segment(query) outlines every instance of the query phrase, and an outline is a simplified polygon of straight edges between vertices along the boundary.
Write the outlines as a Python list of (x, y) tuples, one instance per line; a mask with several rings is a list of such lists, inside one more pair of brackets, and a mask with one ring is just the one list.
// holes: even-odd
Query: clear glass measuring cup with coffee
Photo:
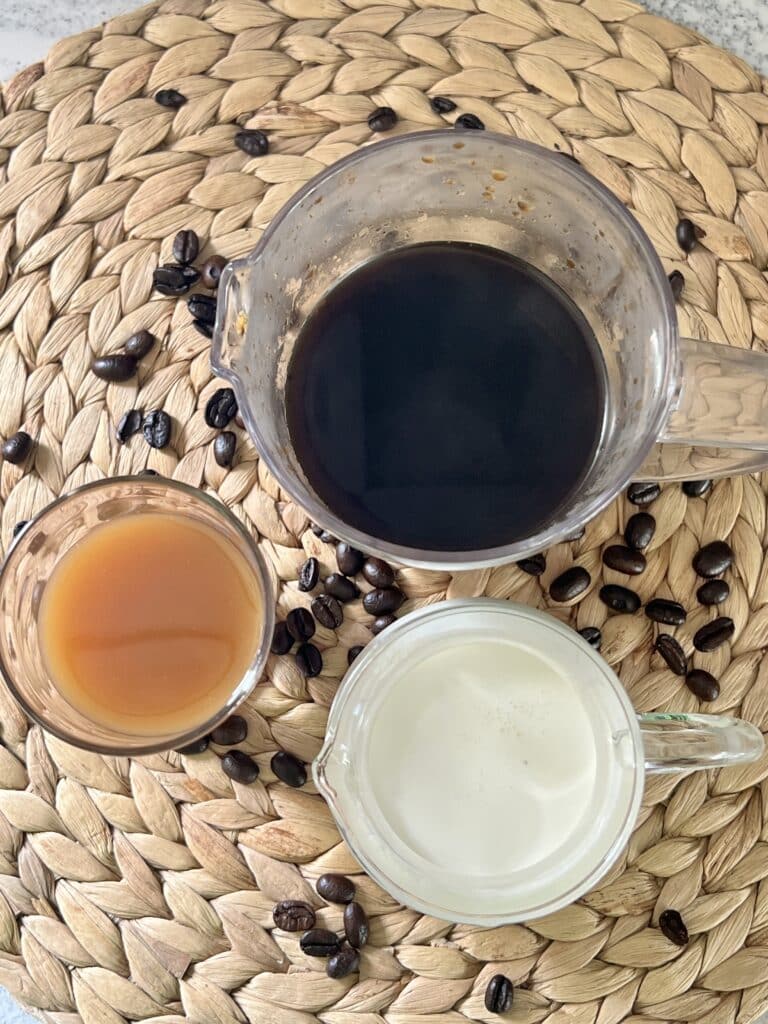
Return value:
[(492, 133), (443, 131), (413, 134), (358, 150), (314, 179), (278, 214), (252, 256), (230, 265), (223, 274), (213, 356), (214, 369), (233, 384), (246, 423), (273, 475), (319, 524), (364, 550), (408, 564), (454, 567), (495, 564), (524, 557), (574, 533), (633, 479), (690, 479), (751, 471), (768, 465), (768, 355), (678, 337), (673, 296), (661, 264), (642, 228), (609, 190), (563, 155)]

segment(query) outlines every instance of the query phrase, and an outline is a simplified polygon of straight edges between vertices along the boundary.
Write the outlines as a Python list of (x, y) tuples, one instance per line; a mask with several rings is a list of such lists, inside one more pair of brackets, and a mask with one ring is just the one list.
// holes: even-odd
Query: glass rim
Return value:
[[(255, 563), (256, 574), (264, 602), (264, 620), (261, 643), (257, 647), (252, 661), (223, 707), (200, 726), (158, 741), (151, 741), (128, 749), (118, 744), (103, 744), (90, 742), (61, 727), (32, 707), (7, 668), (0, 644), (0, 675), (14, 698), (32, 721), (57, 738), (75, 747), (106, 756), (144, 756), (185, 746), (209, 732), (236, 709), (250, 694), (258, 683), (269, 653), (269, 641), (274, 630), (275, 614), (275, 598), (272, 580), (255, 540), (232, 512), (218, 499), (199, 488), (161, 475), (145, 476), (124, 474), (88, 482), (55, 498), (31, 518), (25, 527), (12, 542), (0, 566), (0, 593), (11, 566), (13, 553), (31, 528), (43, 522), (47, 516), (75, 497), (113, 485), (129, 484), (135, 487), (162, 486), (201, 502), (223, 518), (247, 544)], [(257, 682), (243, 690), (244, 681), (252, 674)], [(54, 689), (61, 693), (51, 678)]]

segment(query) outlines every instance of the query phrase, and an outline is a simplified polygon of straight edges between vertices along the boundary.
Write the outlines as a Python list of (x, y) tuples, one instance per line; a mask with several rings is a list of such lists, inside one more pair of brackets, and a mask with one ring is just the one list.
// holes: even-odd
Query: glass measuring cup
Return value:
[[(575, 163), (552, 151), (494, 133), (444, 131), (403, 136), (356, 151), (313, 179), (281, 210), (250, 257), (228, 265), (222, 276), (212, 359), (214, 370), (233, 385), (245, 423), (268, 467), (283, 488), (322, 526), (363, 550), (412, 565), (453, 568), (498, 564), (525, 557), (575, 533), (634, 479), (688, 479), (749, 472), (768, 465), (768, 355), (678, 337), (673, 297), (664, 270), (645, 232), (616, 196)], [(579, 307), (595, 333), (605, 363), (607, 380), (604, 426), (598, 452), (581, 488), (555, 516), (533, 535), (500, 547), (452, 552), (404, 547), (351, 528), (318, 498), (304, 476), (287, 429), (284, 402), (286, 372), (301, 325), (338, 279), (376, 256), (404, 246), (429, 241), (473, 242), (511, 253), (547, 274)]]

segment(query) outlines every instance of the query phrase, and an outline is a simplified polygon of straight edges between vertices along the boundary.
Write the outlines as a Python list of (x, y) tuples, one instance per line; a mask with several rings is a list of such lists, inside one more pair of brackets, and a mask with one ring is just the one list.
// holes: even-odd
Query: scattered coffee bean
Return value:
[(161, 449), (167, 446), (170, 442), (172, 427), (172, 422), (168, 413), (162, 410), (152, 410), (145, 417), (142, 428), (145, 439), (150, 446), (157, 449)]
[(676, 227), (676, 237), (679, 247), (686, 253), (690, 253), (696, 245), (697, 239), (696, 230), (692, 221), (688, 218), (682, 218), (678, 223)]
[(500, 973), (492, 977), (486, 988), (484, 1000), (486, 1009), (489, 1013), (498, 1014), (508, 1013), (512, 1006), (514, 990), (512, 984), (508, 978)]
[(697, 591), (697, 597), (700, 603), (706, 606), (718, 605), (724, 602), (728, 597), (730, 593), (730, 589), (729, 585), (726, 581), (718, 579), (711, 579), (699, 587)]
[(329, 978), (336, 979), (341, 979), (359, 970), (360, 960), (359, 955), (355, 949), (348, 947), (344, 947), (337, 953), (332, 954), (329, 958), (326, 967), (326, 973)]
[(396, 617), (392, 613), (388, 614), (384, 614), (376, 617), (371, 625), (371, 632), (375, 635), (377, 635), (394, 623), (396, 621)]
[(188, 756), (198, 755), (204, 753), (209, 747), (210, 738), (206, 735), (180, 748), (177, 748), (176, 752), (183, 755)]
[(201, 281), (204, 287), (215, 290), (218, 286), (222, 271), (226, 265), (227, 261), (222, 255), (213, 255), (206, 260), (201, 269)]
[(709, 652), (714, 651), (733, 637), (735, 630), (734, 621), (729, 617), (721, 616), (702, 626), (695, 634), (693, 640), (694, 647), (701, 652)]
[(629, 547), (621, 545), (611, 545), (604, 551), (603, 561), (608, 567), (629, 575), (639, 575), (646, 569), (646, 560), (642, 553)]
[(655, 533), (656, 525), (656, 520), (650, 513), (640, 512), (631, 516), (627, 523), (624, 534), (627, 545), (636, 551), (641, 551), (648, 547)]
[(212, 327), (215, 325), (217, 303), (215, 298), (204, 294), (197, 293), (187, 298), (187, 306), (194, 320), (198, 321)]
[(91, 369), (95, 376), (103, 380), (111, 382), (123, 382), (128, 380), (136, 374), (137, 368), (137, 359), (129, 354), (118, 353), (97, 358), (92, 362)]
[(709, 702), (717, 699), (720, 694), (720, 685), (716, 678), (706, 670), (698, 669), (692, 669), (686, 676), (686, 684), (693, 694), (701, 701)]
[(33, 446), (33, 441), (30, 435), (24, 431), (17, 431), (6, 439), (3, 443), (0, 449), (0, 453), (5, 461), (14, 465), (22, 463), (29, 455)]
[(237, 443), (237, 438), (233, 431), (228, 430), (223, 431), (215, 438), (213, 446), (214, 458), (216, 462), (220, 467), (225, 468), (231, 467), (233, 463), (235, 455)]
[(686, 481), (682, 483), (682, 490), (687, 496), (696, 497), (704, 496), (712, 487), (712, 479), (706, 479), (704, 480), (698, 480)]
[(591, 578), (589, 572), (581, 566), (574, 566), (564, 572), (553, 581), (550, 586), (550, 595), (553, 600), (561, 603), (573, 600), (585, 591), (591, 583)]
[(351, 601), (358, 597), (360, 592), (359, 589), (355, 583), (339, 573), (333, 573), (325, 578), (324, 585), (325, 591), (336, 598), (343, 603)]
[(377, 557), (368, 557), (364, 562), (362, 566), (362, 575), (373, 587), (386, 589), (393, 586), (395, 581), (395, 573), (391, 566), (385, 561)]
[(350, 946), (360, 950), (367, 942), (369, 935), (369, 919), (364, 909), (358, 902), (351, 902), (345, 907), (343, 917), (345, 934)]
[(311, 592), (316, 586), (319, 579), (319, 564), (316, 558), (310, 557), (301, 564), (298, 573), (298, 589), (303, 592)]
[(252, 157), (257, 157), (266, 155), (269, 150), (269, 142), (268, 138), (264, 132), (258, 129), (242, 129), (235, 134), (234, 139), (235, 145), (243, 152)]
[(689, 942), (689, 937), (687, 929), (680, 914), (677, 910), (667, 909), (660, 914), (659, 923), (660, 930), (667, 938), (676, 945), (680, 946), (684, 946)]
[(311, 638), (315, 632), (315, 622), (311, 613), (306, 608), (298, 607), (290, 611), (285, 620), (288, 631), (295, 641), (300, 643)]
[(581, 527), (573, 533), (566, 538), (564, 542), (568, 543), (573, 542), (577, 542), (581, 540), (584, 536), (586, 531), (585, 527)]
[(295, 656), (297, 665), (301, 673), (307, 678), (313, 678), (317, 676), (322, 672), (323, 664), (323, 659), (320, 651), (313, 643), (303, 643), (298, 649)]
[(655, 649), (661, 656), (671, 671), (678, 676), (682, 676), (686, 675), (687, 669), (687, 659), (683, 649), (679, 642), (672, 636), (661, 632), (656, 638), (654, 645)]
[(132, 436), (141, 430), (142, 422), (142, 414), (140, 410), (136, 409), (132, 409), (123, 414), (119, 421), (116, 430), (116, 437), (119, 443), (124, 444)]
[(280, 781), (293, 788), (300, 788), (307, 783), (307, 772), (304, 764), (294, 756), (284, 751), (279, 751), (272, 758), (270, 764), (272, 771)]
[(237, 402), (232, 388), (221, 388), (216, 390), (206, 405), (204, 416), (206, 424), (211, 428), (224, 429), (237, 413)]
[(139, 360), (146, 356), (156, 343), (156, 337), (150, 332), (146, 330), (140, 330), (129, 337), (124, 344), (124, 350), (126, 354)]
[(445, 114), (453, 111), (457, 108), (457, 104), (449, 98), (441, 96), (435, 96), (430, 99), (431, 108), (434, 112), (440, 114)]
[(659, 484), (652, 482), (636, 482), (629, 485), (627, 492), (627, 497), (630, 503), (640, 507), (644, 507), (650, 504), (659, 497), (661, 490)]
[(646, 605), (645, 612), (646, 616), (653, 621), (668, 625), (678, 626), (684, 623), (687, 617), (687, 613), (682, 605), (672, 600), (655, 598)]
[(358, 550), (352, 547), (345, 542), (339, 542), (336, 549), (336, 559), (339, 570), (346, 576), (354, 576), (360, 571), (365, 560), (365, 556)]
[(329, 957), (338, 952), (341, 946), (341, 941), (335, 932), (321, 928), (313, 928), (300, 937), (300, 948), (304, 954), (313, 957)]
[(245, 424), (242, 416), (238, 413), (234, 418), (234, 422), (236, 427), (240, 429), (245, 429)]
[(522, 559), (516, 563), (517, 567), (526, 573), (532, 576), (537, 577), (542, 575), (546, 569), (546, 559), (544, 554), (538, 553), (528, 558)]
[(363, 606), (366, 612), (374, 616), (386, 615), (397, 611), (406, 599), (405, 594), (398, 588), (392, 587), (387, 589), (377, 588), (365, 594), (363, 598)]
[(625, 587), (613, 584), (602, 586), (599, 593), (600, 598), (608, 607), (617, 612), (622, 613), (632, 614), (639, 609), (641, 602), (639, 596), (633, 591)]
[(579, 633), (594, 649), (599, 650), (602, 643), (602, 635), (599, 627), (589, 626), (578, 630)]
[(228, 752), (221, 760), (221, 767), (225, 774), (233, 780), (247, 785), (253, 783), (259, 775), (259, 767), (253, 759), (242, 751), (234, 749)]
[(12, 538), (15, 539), (26, 527), (29, 523), (29, 520), (19, 520), (14, 526), (12, 530)]
[(248, 727), (246, 719), (239, 715), (232, 715), (213, 729), (210, 737), (212, 741), (218, 745), (227, 746), (232, 746), (244, 741), (247, 735)]
[(192, 319), (192, 326), (203, 336), (208, 339), (213, 339), (213, 327), (210, 325), (201, 321)]
[(733, 552), (730, 546), (724, 541), (713, 541), (700, 549), (694, 557), (692, 564), (697, 574), (705, 578), (712, 578), (722, 575), (731, 565), (733, 561)]
[(485, 123), (476, 115), (472, 113), (464, 113), (459, 116), (454, 123), (454, 128), (466, 130), (485, 130)]
[(276, 905), (273, 911), (273, 919), (276, 926), (286, 932), (308, 931), (314, 928), (316, 920), (315, 910), (306, 901), (290, 900), (283, 900)]
[(397, 122), (397, 116), (394, 110), (389, 107), (379, 107), (372, 112), (368, 119), (368, 125), (371, 131), (379, 133), (391, 130)]
[(293, 646), (293, 640), (284, 621), (280, 621), (275, 624), (271, 646), (272, 653), (279, 655), (287, 654)]
[(139, 473), (139, 475), (144, 476), (150, 476), (155, 477), (160, 475), (156, 470), (149, 468), (143, 468)]
[(320, 538), (324, 531), (322, 527), (318, 524), (311, 522), (310, 524), (310, 528), (312, 532), (316, 537)]
[(336, 537), (331, 533), (324, 529), (320, 532), (319, 536), (322, 541), (329, 544), (335, 544), (338, 542)]
[(313, 599), (311, 606), (312, 613), (320, 624), (329, 629), (337, 629), (343, 623), (343, 611), (341, 605), (337, 599), (328, 593), (319, 595)]
[(347, 656), (347, 662), (348, 666), (351, 666), (353, 662), (359, 655), (364, 649), (364, 645), (356, 645), (348, 649)]
[(169, 88), (158, 91), (154, 96), (155, 102), (165, 107), (173, 109), (177, 109), (184, 105), (187, 101), (187, 97), (175, 89)]
[(180, 264), (185, 265), (192, 264), (195, 260), (199, 252), (199, 240), (197, 235), (194, 230), (186, 229), (178, 232), (175, 237), (172, 246), (172, 253), (175, 261)]
[(676, 302), (679, 301), (683, 293), (685, 285), (685, 279), (682, 273), (678, 270), (673, 270), (668, 276), (669, 282), (673, 297)]
[(185, 294), (196, 284), (199, 278), (199, 273), (194, 267), (174, 264), (166, 264), (155, 269), (153, 273), (153, 286), (160, 294), (173, 297)]
[(342, 904), (347, 904), (353, 902), (355, 895), (355, 884), (345, 876), (334, 873), (326, 873), (319, 877), (316, 883), (316, 889), (319, 895), (328, 902)]

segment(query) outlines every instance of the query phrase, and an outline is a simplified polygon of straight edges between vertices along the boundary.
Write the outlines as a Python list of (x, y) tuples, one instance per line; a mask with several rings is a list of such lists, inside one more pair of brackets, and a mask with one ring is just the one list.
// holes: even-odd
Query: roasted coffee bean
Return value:
[(216, 463), (223, 468), (231, 467), (235, 455), (237, 443), (237, 437), (231, 430), (224, 430), (214, 440), (213, 450)]
[(334, 544), (338, 543), (337, 538), (327, 530), (323, 529), (319, 535), (320, 539), (324, 542), (330, 544)]
[(656, 520), (650, 513), (640, 512), (631, 516), (626, 525), (624, 536), (628, 546), (637, 551), (641, 551), (648, 547), (655, 533), (656, 527)]
[(355, 884), (345, 876), (334, 873), (326, 873), (319, 877), (316, 883), (316, 889), (319, 895), (328, 902), (342, 904), (347, 904), (353, 902), (355, 895)]
[(124, 353), (117, 353), (96, 358), (91, 365), (91, 369), (95, 376), (103, 380), (111, 382), (123, 382), (128, 380), (136, 374), (137, 368), (137, 361), (135, 357)]
[(197, 257), (199, 252), (199, 240), (197, 235), (194, 230), (186, 229), (178, 232), (175, 237), (172, 246), (172, 252), (174, 259), (177, 263), (185, 265), (193, 263)]
[(206, 405), (204, 416), (206, 424), (210, 427), (217, 429), (225, 429), (237, 412), (237, 402), (232, 388), (221, 388), (216, 390)]
[(608, 607), (617, 612), (622, 613), (632, 614), (639, 609), (641, 602), (639, 596), (633, 591), (625, 587), (613, 584), (602, 586), (599, 593), (600, 598)]
[(12, 538), (15, 539), (26, 527), (29, 523), (29, 520), (19, 520), (14, 526), (12, 530)]
[(718, 605), (724, 602), (728, 597), (730, 593), (730, 589), (729, 585), (726, 581), (718, 579), (711, 579), (699, 587), (697, 591), (697, 597), (700, 603), (706, 606)]
[(234, 141), (236, 146), (243, 152), (252, 157), (256, 157), (266, 155), (269, 150), (269, 142), (268, 138), (264, 132), (258, 129), (242, 129), (235, 134)]
[(679, 301), (683, 293), (685, 285), (685, 279), (682, 273), (678, 270), (673, 270), (668, 276), (669, 282), (673, 297), (676, 302)]
[(708, 702), (716, 700), (720, 694), (720, 685), (716, 678), (706, 670), (698, 669), (692, 669), (686, 676), (686, 684), (691, 691), (699, 700)]
[(363, 598), (363, 606), (366, 612), (374, 616), (390, 614), (398, 610), (406, 599), (405, 594), (398, 588), (392, 587), (387, 589), (377, 588), (365, 594)]
[(328, 593), (319, 595), (313, 599), (311, 606), (312, 613), (320, 624), (329, 629), (337, 629), (343, 623), (343, 611), (341, 605), (337, 599)]
[(293, 646), (294, 641), (289, 632), (285, 621), (280, 621), (275, 624), (270, 650), (277, 655), (283, 655), (288, 653)]
[(177, 109), (184, 105), (187, 101), (187, 97), (175, 89), (169, 88), (158, 91), (154, 96), (155, 102), (165, 107), (173, 109)]
[(194, 319), (211, 327), (215, 324), (217, 303), (215, 298), (210, 296), (198, 293), (191, 296), (187, 301), (187, 306)]
[(312, 532), (316, 537), (320, 538), (324, 531), (322, 527), (318, 524), (310, 522), (310, 528)]
[(435, 96), (430, 99), (431, 108), (434, 112), (440, 114), (445, 114), (453, 111), (457, 108), (457, 104), (449, 98), (441, 96)]
[(362, 574), (367, 581), (375, 588), (388, 588), (393, 586), (395, 581), (395, 573), (391, 566), (385, 561), (377, 557), (368, 557), (364, 562), (362, 566)]
[(33, 441), (30, 435), (26, 432), (20, 430), (8, 437), (3, 443), (0, 449), (0, 453), (5, 461), (14, 465), (22, 463), (29, 455), (33, 446)]
[(694, 647), (701, 652), (709, 652), (714, 651), (733, 637), (735, 630), (734, 621), (729, 617), (721, 616), (702, 626), (695, 634), (693, 640)]
[(683, 649), (679, 642), (672, 636), (661, 632), (656, 638), (654, 645), (655, 649), (661, 656), (671, 671), (678, 676), (682, 676), (686, 675), (687, 669), (687, 659)]
[(364, 645), (356, 645), (347, 650), (347, 662), (348, 666), (351, 666), (353, 662), (359, 655), (364, 649)]
[(621, 545), (611, 545), (604, 551), (603, 561), (608, 567), (629, 575), (639, 575), (646, 569), (646, 560), (642, 553), (629, 547)]
[(298, 649), (295, 656), (297, 665), (301, 673), (307, 678), (313, 678), (317, 676), (322, 672), (323, 664), (323, 659), (320, 651), (313, 643), (303, 643)]
[(146, 356), (156, 343), (156, 337), (150, 332), (146, 330), (140, 330), (129, 337), (124, 344), (124, 350), (126, 354), (139, 360)]
[(360, 592), (356, 584), (345, 576), (339, 573), (333, 573), (324, 579), (324, 587), (326, 592), (336, 598), (343, 603), (351, 601), (358, 597)]
[(690, 253), (696, 245), (697, 237), (695, 226), (689, 218), (682, 218), (678, 223), (676, 227), (676, 237), (679, 247), (686, 253)]
[(388, 614), (383, 614), (376, 617), (370, 627), (371, 631), (374, 635), (377, 635), (394, 623), (397, 617), (390, 613)]
[(678, 626), (686, 622), (687, 614), (683, 606), (677, 602), (670, 600), (657, 598), (652, 600), (646, 605), (645, 612), (646, 616), (653, 621), (668, 625)]
[(245, 429), (245, 424), (242, 416), (238, 413), (234, 418), (235, 427), (236, 425), (240, 429)]
[(454, 123), (454, 128), (465, 130), (485, 130), (485, 123), (476, 115), (472, 113), (464, 113), (459, 116)]
[(733, 561), (733, 552), (730, 546), (724, 541), (713, 541), (700, 549), (694, 557), (692, 564), (697, 574), (705, 578), (712, 578), (722, 575), (731, 565)]
[(602, 643), (602, 635), (599, 627), (589, 626), (578, 630), (579, 633), (594, 649), (599, 650)]
[(190, 743), (180, 748), (177, 748), (176, 752), (183, 755), (188, 756), (198, 755), (205, 752), (208, 749), (210, 741), (209, 736), (205, 735)]
[(542, 575), (546, 569), (546, 559), (544, 554), (538, 553), (528, 558), (520, 560), (516, 563), (517, 567), (526, 573), (532, 576), (537, 577)]
[(316, 920), (315, 910), (307, 902), (295, 900), (283, 900), (276, 905), (273, 911), (273, 919), (276, 926), (286, 932), (308, 931), (314, 928)]
[(241, 715), (232, 715), (213, 729), (211, 733), (211, 740), (218, 745), (227, 746), (232, 746), (244, 741), (247, 735), (248, 729), (247, 721)]
[(298, 589), (303, 592), (311, 592), (316, 586), (319, 579), (319, 564), (316, 558), (310, 557), (301, 564), (298, 573)]
[(153, 285), (156, 291), (165, 296), (179, 296), (187, 293), (197, 282), (199, 278), (199, 273), (194, 267), (174, 264), (165, 264), (153, 270)]
[(629, 485), (627, 492), (627, 497), (630, 503), (640, 507), (644, 507), (650, 504), (658, 498), (661, 490), (659, 484), (652, 482), (636, 482)]
[(162, 410), (152, 410), (145, 417), (142, 428), (145, 439), (150, 446), (157, 449), (161, 449), (167, 446), (170, 442), (172, 427), (172, 422), (168, 413)]
[(336, 549), (336, 558), (338, 567), (341, 573), (347, 576), (353, 576), (360, 571), (365, 560), (363, 553), (344, 542), (339, 542)]
[(159, 476), (159, 474), (156, 470), (149, 468), (143, 468), (139, 473), (139, 475), (144, 476)]
[(226, 265), (227, 261), (223, 256), (217, 255), (213, 255), (206, 260), (201, 269), (201, 282), (205, 288), (216, 289), (218, 286), (222, 271)]
[(233, 780), (243, 784), (251, 784), (256, 780), (259, 774), (259, 767), (253, 759), (242, 751), (235, 749), (225, 754), (221, 761), (221, 767), (225, 774)]
[(192, 325), (200, 334), (209, 339), (212, 339), (213, 335), (213, 326), (202, 321), (198, 320), (192, 320)]
[(307, 772), (304, 764), (294, 756), (284, 751), (279, 751), (272, 758), (270, 764), (272, 772), (281, 781), (292, 788), (300, 788), (307, 783)]
[(343, 947), (339, 952), (334, 954), (329, 957), (326, 967), (326, 973), (329, 978), (336, 979), (341, 979), (359, 970), (360, 960), (359, 955), (355, 949), (348, 947)]
[(371, 131), (378, 133), (390, 130), (394, 127), (398, 119), (394, 110), (389, 107), (379, 107), (371, 113), (368, 119), (368, 125)]
[(358, 902), (351, 902), (344, 909), (343, 918), (345, 934), (350, 945), (356, 949), (360, 949), (367, 943), (369, 935), (369, 919), (364, 909)]
[(704, 480), (698, 480), (686, 481), (682, 483), (682, 490), (687, 496), (696, 497), (704, 496), (712, 487), (712, 479), (706, 479)]
[(514, 990), (511, 982), (505, 975), (497, 974), (491, 978), (486, 988), (484, 1000), (486, 1010), (490, 1013), (497, 1014), (508, 1013), (512, 1006)]
[(673, 909), (667, 909), (661, 913), (659, 920), (659, 926), (661, 931), (670, 941), (679, 946), (684, 946), (689, 942), (689, 937), (687, 929), (679, 912)]
[(140, 410), (136, 409), (131, 409), (122, 416), (116, 428), (116, 437), (119, 443), (124, 444), (132, 436), (140, 431), (142, 426), (142, 414)]
[(341, 946), (341, 941), (335, 932), (321, 928), (312, 928), (300, 937), (300, 948), (304, 954), (313, 957), (329, 957), (338, 952)]
[(577, 542), (583, 538), (586, 531), (585, 527), (581, 527), (564, 539), (566, 543)]
[(557, 602), (566, 602), (574, 599), (584, 592), (590, 584), (591, 580), (589, 572), (581, 566), (573, 566), (555, 579), (550, 585), (550, 597)]
[(316, 629), (314, 619), (311, 613), (306, 608), (298, 607), (289, 612), (286, 618), (286, 625), (289, 633), (296, 641), (300, 643), (309, 639), (314, 635)]

